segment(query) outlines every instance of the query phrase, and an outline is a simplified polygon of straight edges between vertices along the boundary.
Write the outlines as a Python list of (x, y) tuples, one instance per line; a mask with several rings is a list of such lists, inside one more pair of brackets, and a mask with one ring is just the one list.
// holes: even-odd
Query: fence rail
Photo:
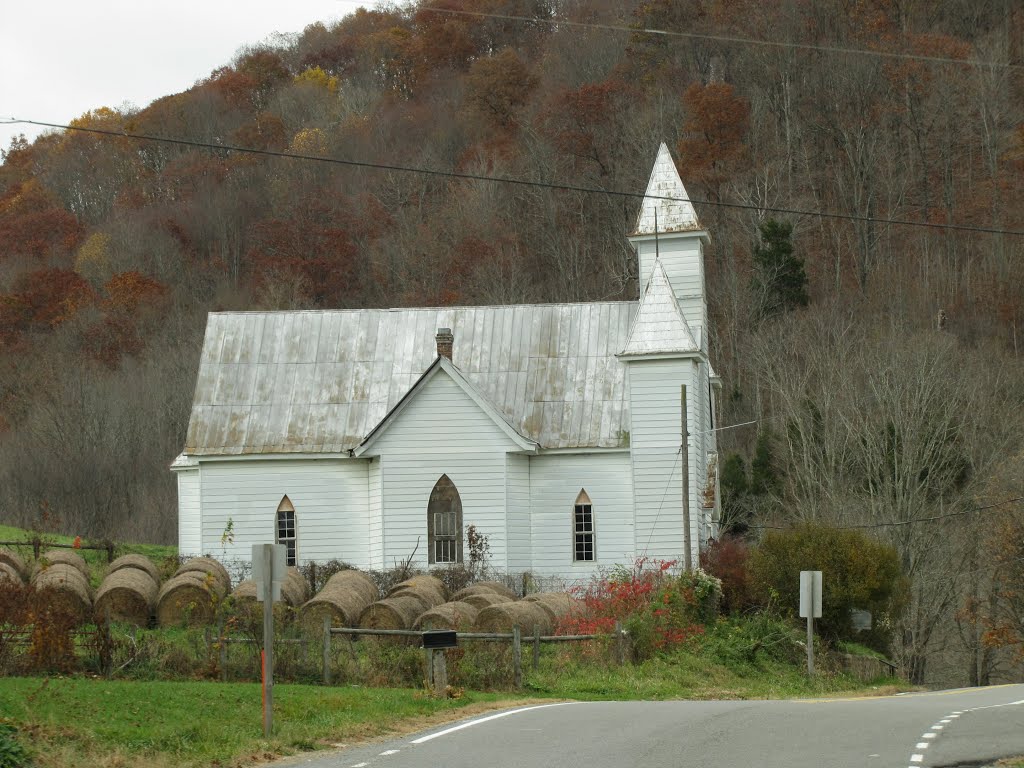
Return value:
[[(534, 626), (533, 634), (523, 637), (519, 627), (515, 626), (512, 633), (456, 632), (456, 640), (477, 640), (487, 642), (512, 642), (514, 683), (516, 688), (522, 687), (522, 644), (524, 640), (532, 644), (532, 666), (535, 671), (539, 665), (541, 643), (576, 642), (615, 638), (617, 645), (617, 657), (620, 664), (625, 663), (627, 632), (622, 628), (621, 623), (617, 622), (612, 635), (593, 634), (571, 635), (541, 635), (539, 626)], [(423, 632), (414, 630), (397, 630), (348, 627), (334, 627), (330, 625), (330, 618), (325, 616), (323, 628), (323, 684), (330, 685), (330, 668), (329, 659), (332, 636), (381, 636), (422, 638)], [(434, 674), (434, 665), (431, 659), (433, 652), (427, 650), (427, 664), (428, 678)]]
[(50, 542), (40, 537), (35, 537), (31, 539), (16, 541), (0, 541), (0, 546), (31, 546), (33, 550), (33, 555), (36, 560), (40, 558), (42, 547), (53, 548), (89, 550), (106, 551), (108, 564), (114, 561), (115, 543), (108, 541), (98, 544), (66, 544)]

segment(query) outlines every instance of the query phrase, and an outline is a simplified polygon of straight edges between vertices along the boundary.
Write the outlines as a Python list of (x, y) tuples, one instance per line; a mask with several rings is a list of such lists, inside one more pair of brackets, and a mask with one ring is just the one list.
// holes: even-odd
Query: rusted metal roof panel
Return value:
[(211, 314), (208, 321), (185, 448), (188, 455), (221, 455), (288, 452), (340, 452), (352, 449), (389, 413), (436, 358), (435, 334), (439, 327), (451, 327), (454, 337), (453, 363), (476, 389), (519, 433), (547, 448), (620, 447), (629, 423), (625, 364), (614, 358), (625, 346), (637, 309), (637, 302), (602, 302), (589, 304), (519, 305), (514, 306)]

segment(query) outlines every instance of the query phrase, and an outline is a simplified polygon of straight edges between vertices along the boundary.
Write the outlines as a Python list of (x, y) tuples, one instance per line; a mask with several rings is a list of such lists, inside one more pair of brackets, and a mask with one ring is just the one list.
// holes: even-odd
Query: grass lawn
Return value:
[(0, 719), (20, 728), (20, 741), (34, 749), (39, 768), (70, 768), (85, 765), (112, 768), (116, 766), (230, 766), (300, 751), (328, 747), (428, 726), (514, 701), (510, 696), (470, 693), (453, 700), (436, 699), (413, 690), (275, 685), (275, 734), (268, 740), (263, 737), (260, 685), (247, 683), (105, 681), (86, 678), (0, 678)]

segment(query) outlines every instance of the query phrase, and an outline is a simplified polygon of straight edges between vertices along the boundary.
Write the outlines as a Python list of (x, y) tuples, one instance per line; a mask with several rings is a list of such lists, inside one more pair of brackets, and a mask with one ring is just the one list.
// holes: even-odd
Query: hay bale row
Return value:
[(479, 611), (468, 603), (457, 601), (452, 601), (436, 607), (422, 614), (414, 623), (413, 629), (422, 630), (460, 630), (472, 627), (478, 615)]
[(388, 597), (396, 597), (402, 595), (412, 595), (418, 598), (424, 605), (426, 610), (439, 606), (447, 601), (447, 590), (441, 580), (429, 575), (419, 575), (410, 578), (395, 585), (388, 594)]
[(161, 627), (188, 625), (197, 626), (211, 623), (214, 619), (217, 605), (224, 596), (220, 589), (221, 580), (212, 575), (199, 570), (180, 572), (164, 583), (160, 589), (157, 598), (157, 619)]
[(548, 614), (553, 626), (571, 613), (576, 604), (575, 600), (568, 593), (537, 593), (529, 595), (523, 599), (523, 602), (532, 602), (540, 606)]
[(535, 626), (539, 626), (541, 634), (549, 634), (553, 629), (553, 623), (549, 613), (542, 608), (540, 603), (533, 601), (509, 601), (484, 608), (479, 612), (474, 626), (478, 631), (504, 633), (511, 632), (514, 626), (519, 626), (521, 631), (525, 633), (532, 632)]
[[(281, 584), (281, 601), (289, 607), (298, 608), (305, 604), (308, 598), (308, 590), (306, 581), (297, 568), (289, 567)], [(257, 601), (257, 586), (254, 580), (248, 579), (241, 582), (234, 589), (231, 594), (237, 604)]]
[(516, 600), (519, 596), (512, 589), (502, 582), (494, 581), (480, 581), (475, 583), (472, 587), (477, 587), (487, 589), (495, 593), (508, 598), (510, 600)]
[(117, 558), (108, 567), (105, 574), (105, 579), (115, 572), (122, 569), (134, 569), (142, 571), (149, 575), (158, 586), (161, 580), (159, 571), (149, 558), (139, 554), (128, 554)]
[(0, 564), (5, 564), (15, 571), (18, 575), (21, 582), (25, 581), (29, 576), (29, 569), (23, 559), (16, 553), (12, 551), (4, 549), (0, 549)]
[(8, 583), (13, 584), (20, 585), (24, 583), (23, 575), (7, 562), (0, 561), (0, 584)]
[(101, 621), (108, 617), (113, 621), (128, 623), (141, 627), (146, 627), (156, 611), (159, 590), (157, 582), (147, 571), (133, 567), (123, 567), (108, 573), (96, 594), (94, 609), (94, 615), (97, 621)]
[(46, 593), (48, 605), (54, 610), (74, 617), (78, 623), (84, 623), (91, 613), (92, 605), (92, 592), (87, 580), (77, 568), (66, 563), (57, 563), (39, 570), (32, 579), (32, 584), (38, 590)]
[(78, 570), (87, 582), (90, 580), (90, 571), (86, 562), (83, 557), (73, 550), (67, 549), (51, 549), (44, 553), (40, 559), (51, 566), (60, 564), (70, 566)]
[(197, 557), (189, 560), (179, 567), (175, 574), (176, 577), (192, 573), (197, 573), (204, 577), (208, 576), (213, 580), (212, 588), (219, 598), (223, 598), (230, 592), (231, 586), (230, 576), (224, 566), (214, 559), (207, 557)]
[(489, 592), (482, 592), (465, 595), (459, 601), (469, 604), (479, 611), (491, 606), (513, 601), (511, 601), (503, 596)]
[(322, 626), (324, 616), (329, 617), (332, 624), (350, 627), (358, 626), (360, 616), (380, 595), (375, 583), (364, 573), (351, 569), (346, 569), (333, 575), (318, 594), (302, 606), (302, 621), (309, 629), (316, 629)]
[(418, 618), (427, 611), (419, 596), (410, 592), (404, 592), (373, 603), (362, 612), (359, 618), (359, 627), (373, 629), (410, 630)]

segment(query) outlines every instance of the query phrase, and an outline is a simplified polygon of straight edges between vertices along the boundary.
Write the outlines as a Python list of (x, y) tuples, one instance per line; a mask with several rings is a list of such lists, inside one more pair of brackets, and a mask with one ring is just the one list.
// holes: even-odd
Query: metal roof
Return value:
[(273, 453), (340, 453), (355, 448), (394, 407), (436, 359), (436, 329), (450, 327), (454, 335), (453, 364), (519, 433), (547, 448), (620, 447), (626, 443), (629, 418), (624, 365), (614, 356), (624, 347), (638, 302), (600, 302), (580, 304), (318, 311), (215, 313), (209, 315), (184, 453), (191, 455), (227, 455)]
[(694, 207), (682, 182), (667, 146), (661, 143), (641, 208), (639, 212), (634, 236), (672, 233), (672, 232), (701, 230)]
[(651, 279), (648, 283), (624, 348), (620, 354), (624, 357), (663, 354), (686, 354), (700, 352), (699, 347), (681, 311), (661, 260), (656, 258)]

